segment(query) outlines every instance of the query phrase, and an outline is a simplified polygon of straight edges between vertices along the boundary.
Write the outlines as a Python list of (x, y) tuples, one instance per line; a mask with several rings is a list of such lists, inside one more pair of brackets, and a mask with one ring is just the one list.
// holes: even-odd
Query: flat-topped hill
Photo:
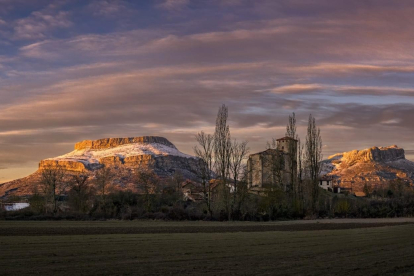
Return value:
[(81, 173), (93, 175), (94, 171), (105, 166), (112, 168), (116, 175), (116, 183), (121, 186), (126, 186), (132, 182), (133, 170), (141, 168), (152, 170), (162, 178), (171, 177), (177, 172), (181, 173), (185, 179), (197, 180), (197, 172), (198, 158), (181, 152), (166, 138), (154, 136), (143, 136), (141, 137), (117, 138), (107, 138), (96, 140), (85, 140), (75, 144), (75, 150), (66, 154), (40, 161), (38, 171), (28, 177), (0, 184), (0, 197), (8, 193), (19, 194), (26, 194), (33, 190), (31, 186), (36, 185), (39, 181), (40, 171), (46, 168), (55, 167), (59, 166), (69, 174)]
[(153, 143), (165, 145), (174, 148), (176, 148), (170, 141), (163, 137), (151, 136), (143, 136), (141, 137), (117, 138), (107, 138), (95, 140), (86, 140), (79, 142), (75, 144), (75, 150), (90, 149), (102, 149), (111, 148), (127, 144), (132, 144), (136, 143), (145, 144), (155, 144)]
[(59, 165), (70, 171), (76, 171), (93, 170), (102, 167), (103, 165), (116, 166), (125, 166), (130, 167), (146, 165), (147, 166), (152, 163), (157, 159), (170, 160), (181, 160), (188, 163), (194, 157), (181, 152), (169, 141), (166, 138), (153, 136), (145, 136), (141, 137), (121, 138), (107, 138), (96, 140), (86, 140), (75, 144), (75, 150), (66, 154), (56, 157), (43, 160), (40, 163), (40, 168), (51, 165)]
[(373, 187), (380, 187), (388, 184), (391, 180), (400, 179), (409, 183), (414, 183), (414, 162), (405, 159), (405, 150), (394, 145), (387, 147), (374, 147), (362, 150), (355, 150), (347, 152), (335, 154), (322, 162), (322, 175), (326, 175), (333, 176), (342, 187), (351, 188), (355, 191), (362, 191), (365, 184), (368, 184)]

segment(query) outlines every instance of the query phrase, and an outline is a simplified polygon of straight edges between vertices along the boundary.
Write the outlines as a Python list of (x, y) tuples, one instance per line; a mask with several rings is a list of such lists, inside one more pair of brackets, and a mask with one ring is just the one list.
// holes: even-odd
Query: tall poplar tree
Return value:
[(310, 114), (308, 122), (307, 134), (306, 138), (305, 151), (305, 162), (307, 171), (309, 178), (311, 198), (311, 207), (313, 212), (317, 212), (317, 203), (319, 195), (319, 189), (318, 184), (319, 180), (319, 176), (321, 168), (320, 162), (322, 161), (322, 140), (319, 127), (317, 129), (315, 118)]

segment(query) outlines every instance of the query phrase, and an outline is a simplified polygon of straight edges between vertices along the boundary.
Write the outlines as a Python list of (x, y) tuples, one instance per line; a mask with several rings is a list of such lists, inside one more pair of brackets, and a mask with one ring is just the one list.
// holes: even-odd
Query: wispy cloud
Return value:
[(410, 96), (414, 96), (414, 87), (406, 88), (395, 87), (379, 86), (364, 86), (342, 85), (318, 84), (291, 84), (273, 88), (268, 90), (265, 89), (264, 91), (268, 91), (272, 93), (278, 94), (282, 94), (291, 95), (297, 94), (322, 93), (327, 92), (331, 93), (335, 93), (335, 95), (349, 95), (353, 94), (360, 95), (390, 95), (391, 92), (394, 95)]
[(121, 14), (127, 12), (127, 4), (125, 1), (121, 0), (97, 0), (93, 1), (88, 5), (88, 9), (96, 16), (110, 16), (123, 15)]
[(283, 94), (287, 93), (288, 94), (305, 93), (318, 91), (323, 90), (324, 86), (320, 84), (293, 84), (289, 85), (286, 85), (274, 88), (270, 90), (270, 92), (279, 94)]
[(401, 64), (399, 65), (386, 65), (364, 64), (359, 64), (337, 63), (323, 63), (319, 64), (305, 66), (301, 66), (293, 69), (299, 72), (322, 72), (335, 74), (336, 73), (359, 73), (363, 72), (384, 73), (414, 73), (414, 66)]
[(157, 5), (160, 8), (167, 9), (165, 10), (175, 11), (180, 9), (184, 7), (190, 3), (190, 0), (163, 0), (163, 2)]
[(14, 25), (14, 39), (25, 39), (29, 40), (46, 38), (47, 34), (49, 34), (52, 30), (60, 28), (68, 28), (73, 24), (69, 18), (69, 12), (57, 10), (55, 9), (60, 5), (51, 4), (42, 10), (34, 11), (27, 17), (17, 20)]
[(194, 133), (203, 129), (212, 133), (217, 107), (223, 103), (229, 105), (232, 135), (250, 141), (252, 151), (261, 150), (272, 137), (283, 135), (288, 114), (295, 110), (298, 117), (298, 131), (304, 136), (307, 118), (311, 112), (322, 128), (326, 151), (341, 151), (368, 146), (394, 144), (414, 149), (412, 122), (414, 118), (414, 60), (412, 30), (414, 6), (411, 1), (376, 1), (375, 5), (359, 1), (333, 2), (329, 0), (305, 1), (246, 1), (242, 0), (182, 1), (43, 1), (1, 0), (0, 18), (7, 23), (0, 23), (1, 48), (0, 65), (0, 167), (31, 166), (35, 170), (37, 160), (62, 154), (71, 149), (77, 140), (115, 136), (158, 135), (168, 136), (181, 150), (191, 153)]

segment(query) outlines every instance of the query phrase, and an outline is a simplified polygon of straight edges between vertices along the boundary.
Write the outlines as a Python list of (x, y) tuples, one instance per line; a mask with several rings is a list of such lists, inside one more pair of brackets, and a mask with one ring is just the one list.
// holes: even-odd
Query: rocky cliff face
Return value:
[(374, 187), (380, 187), (388, 184), (390, 180), (398, 178), (402, 179), (410, 183), (414, 183), (414, 162), (405, 159), (405, 153), (403, 149), (395, 145), (388, 147), (375, 147), (363, 150), (355, 150), (331, 156), (322, 162), (322, 175), (326, 175), (333, 176), (337, 181), (340, 186), (353, 189), (353, 191), (361, 191), (366, 183)]
[(166, 138), (153, 136), (144, 136), (142, 137), (116, 138), (107, 138), (96, 140), (86, 140), (79, 142), (75, 144), (75, 150), (94, 149), (104, 149), (117, 147), (122, 145), (131, 144), (161, 144), (176, 149), (176, 147), (169, 141)]
[(115, 182), (120, 186), (125, 187), (132, 181), (133, 171), (138, 168), (144, 168), (152, 170), (162, 178), (173, 176), (175, 172), (179, 171), (185, 179), (198, 180), (196, 175), (198, 158), (182, 153), (169, 141), (163, 137), (147, 136), (142, 137), (122, 138), (110, 138), (95, 140), (86, 140), (75, 144), (75, 150), (64, 155), (39, 161), (39, 171), (32, 175), (23, 179), (1, 184), (0, 185), (0, 197), (10, 193), (17, 194), (23, 194), (29, 192), (29, 183), (33, 182), (33, 185), (39, 181), (40, 172), (46, 168), (55, 168), (59, 166), (69, 174), (80, 173), (93, 175), (95, 170), (104, 166), (112, 168), (116, 174), (116, 178)]
[(383, 147), (377, 148), (379, 147), (374, 147), (369, 149), (361, 150), (355, 150), (335, 155), (328, 158), (331, 159), (335, 157), (342, 156), (341, 160), (351, 166), (357, 163), (366, 162), (389, 162), (398, 160), (405, 159), (405, 154), (403, 148), (398, 148), (395, 144), (394, 146), (388, 147), (383, 148)]

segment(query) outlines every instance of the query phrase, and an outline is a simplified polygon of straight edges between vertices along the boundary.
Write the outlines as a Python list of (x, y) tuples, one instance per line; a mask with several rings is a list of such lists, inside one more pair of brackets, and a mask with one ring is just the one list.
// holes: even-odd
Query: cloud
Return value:
[(103, 56), (131, 56), (143, 53), (142, 46), (163, 34), (163, 32), (155, 32), (144, 30), (133, 30), (131, 31), (121, 32), (105, 34), (106, 35), (92, 34), (81, 35), (65, 39), (48, 39), (21, 47), (20, 48), (21, 55), (32, 58), (47, 59), (58, 57), (65, 58), (69, 56), (73, 59), (79, 58), (80, 60), (96, 58), (100, 58)]
[[(133, 1), (107, 1), (72, 2), (49, 7), (47, 1), (21, 1), (8, 11), (16, 12), (9, 17), (0, 12), (7, 25), (0, 25), (1, 35), (12, 45), (5, 45), (0, 58), (1, 69), (0, 76), (0, 167), (32, 166), (33, 170), (40, 159), (59, 155), (71, 150), (77, 140), (122, 136), (157, 135), (166, 136), (186, 153), (192, 153), (194, 134), (201, 130), (213, 132), (217, 109), (223, 102), (229, 106), (231, 130), (233, 137), (249, 141), (252, 152), (262, 150), (271, 138), (284, 135), (287, 116), (295, 110), (298, 118), (298, 129), (303, 140), (309, 113), (313, 114), (322, 130), (326, 152), (333, 153), (376, 145), (398, 144), (403, 147), (414, 148), (410, 139), (414, 134), (411, 123), (414, 118), (414, 60), (411, 35), (413, 4), (407, 1), (392, 2), (379, 0), (373, 5), (355, 1), (337, 2), (319, 0), (310, 4), (305, 1), (247, 1), (241, 0), (219, 1), (157, 1), (155, 6), (138, 4)], [(29, 3), (30, 14), (22, 19), (20, 9), (25, 2)], [(18, 25), (22, 29), (17, 36)]]
[(71, 27), (73, 23), (69, 19), (69, 12), (61, 11), (55, 11), (56, 5), (50, 4), (46, 9), (40, 10), (32, 12), (28, 17), (17, 20), (14, 25), (14, 39), (23, 40), (27, 40), (40, 39), (45, 38), (48, 33), (55, 29), (62, 28), (66, 28)]
[(123, 13), (127, 12), (127, 5), (125, 1), (121, 0), (99, 0), (97, 1), (93, 1), (93, 2), (89, 4), (87, 8), (92, 11), (95, 16), (113, 16), (118, 15), (121, 13)]
[(285, 85), (277, 87), (270, 89), (265, 89), (264, 92), (268, 91), (275, 94), (298, 95), (298, 94), (305, 95), (319, 93), (329, 93), (335, 95), (361, 95), (389, 95), (391, 92), (393, 95), (408, 96), (414, 96), (414, 88), (389, 87), (385, 86), (364, 86), (342, 85), (318, 84), (295, 84)]
[[(183, 89), (179, 80), (191, 82), (197, 87), (198, 78), (211, 74), (249, 70), (255, 66), (260, 68), (260, 64), (228, 64), (216, 66), (197, 66), (156, 68), (115, 74), (110, 74), (68, 81), (66, 80), (43, 88), (43, 92), (39, 95), (14, 104), (4, 108), (0, 115), (0, 122), (4, 131), (11, 130), (16, 130), (16, 126), (27, 128), (35, 128), (56, 127), (63, 124), (75, 126), (80, 125), (100, 124), (104, 121), (110, 124), (119, 122), (123, 118), (125, 123), (135, 121), (137, 117), (152, 114), (147, 118), (150, 120), (161, 119), (159, 112), (153, 113), (152, 108), (162, 108), (166, 111), (175, 109), (174, 105), (181, 106), (186, 103), (179, 99), (187, 94), (187, 104), (196, 104), (202, 98), (209, 99), (209, 89), (198, 90), (205, 95), (198, 95), (198, 99), (194, 98), (191, 85)], [(192, 116), (176, 114), (177, 126), (185, 126), (192, 125), (197, 121), (203, 121), (199, 115)], [(169, 95), (162, 96), (164, 85), (169, 86)], [(180, 93), (181, 97), (174, 98), (174, 93)], [(224, 90), (217, 90), (213, 94), (220, 94)], [(174, 123), (170, 120), (162, 124), (169, 124)], [(137, 104), (142, 105), (141, 109), (136, 109)], [(66, 76), (67, 72), (59, 72)], [(31, 114), (30, 118), (24, 114)], [(151, 121), (146, 121), (142, 123), (151, 123)], [(158, 84), (153, 83), (158, 79)]]
[(321, 63), (321, 64), (299, 67), (295, 69), (298, 71), (315, 71), (346, 73), (353, 72), (357, 73), (364, 72), (387, 72), (392, 73), (390, 72), (401, 73), (414, 73), (414, 66), (410, 65), (397, 65), (399, 66), (387, 65), (354, 64), (340, 63)]
[(177, 10), (181, 9), (186, 6), (190, 3), (190, 0), (163, 0), (165, 1), (157, 5), (157, 7), (171, 11)]
[(352, 94), (363, 95), (390, 95), (391, 92), (393, 95), (410, 96), (414, 96), (414, 87), (412, 88), (389, 87), (385, 86), (354, 86), (344, 85), (342, 86), (327, 86), (327, 87), (340, 93), (348, 95)]
[(305, 93), (319, 91), (324, 88), (324, 86), (320, 84), (290, 84), (292, 85), (287, 85), (274, 88), (270, 90), (270, 92), (278, 94), (283, 94), (287, 93), (288, 94)]

